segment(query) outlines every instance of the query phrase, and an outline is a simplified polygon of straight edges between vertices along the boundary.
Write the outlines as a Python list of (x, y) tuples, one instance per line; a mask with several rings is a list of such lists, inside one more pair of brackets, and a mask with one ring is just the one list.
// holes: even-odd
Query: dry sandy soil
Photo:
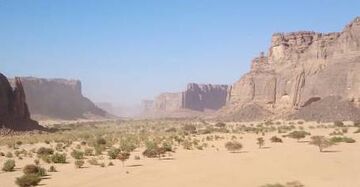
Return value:
[[(299, 143), (292, 139), (283, 138), (284, 143), (270, 143), (269, 138), (278, 133), (270, 133), (265, 136), (265, 147), (260, 150), (256, 144), (256, 139), (259, 135), (251, 134), (235, 135), (243, 139), (238, 139), (244, 146), (240, 153), (229, 153), (224, 147), (224, 143), (230, 140), (231, 135), (225, 135), (227, 139), (211, 143), (215, 145), (204, 150), (187, 150), (179, 149), (169, 157), (163, 160), (143, 158), (140, 149), (131, 154), (131, 159), (124, 163), (127, 167), (123, 168), (121, 162), (117, 160), (111, 161), (116, 165), (104, 167), (92, 166), (87, 163), (83, 169), (75, 169), (73, 163), (67, 164), (54, 164), (59, 172), (51, 173), (48, 179), (41, 181), (40, 186), (61, 187), (97, 187), (102, 186), (153, 187), (183, 187), (187, 186), (202, 187), (236, 186), (253, 187), (258, 187), (265, 184), (284, 183), (292, 181), (299, 181), (307, 187), (360, 187), (360, 168), (358, 162), (360, 155), (360, 134), (353, 134), (354, 128), (350, 128), (347, 136), (354, 138), (358, 142), (351, 144), (342, 143), (327, 149), (328, 152), (319, 152), (318, 148), (305, 142)], [(24, 160), (16, 160), (17, 168), (14, 172), (0, 173), (1, 187), (15, 187), (15, 178), (22, 175), (21, 167), (34, 161), (26, 157)], [(311, 131), (312, 135), (328, 135), (333, 129), (316, 129)], [(135, 155), (141, 156), (141, 160), (134, 160)], [(6, 157), (0, 157), (0, 164), (5, 161)], [(103, 162), (108, 163), (106, 155)], [(50, 165), (41, 165), (48, 169)], [(1, 147), (2, 151), (7, 148)], [(69, 155), (68, 160), (72, 161)], [(22, 145), (26, 147), (31, 145)]]

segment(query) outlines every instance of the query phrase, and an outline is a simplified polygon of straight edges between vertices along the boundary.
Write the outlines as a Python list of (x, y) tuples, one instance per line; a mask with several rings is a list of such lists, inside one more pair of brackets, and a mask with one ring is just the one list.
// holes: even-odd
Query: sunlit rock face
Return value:
[(30, 114), (26, 100), (26, 98), (22, 83), (19, 77), (13, 80), (13, 88), (10, 84), (7, 78), (2, 74), (0, 74), (0, 128), (4, 128), (14, 130), (39, 130), (43, 129), (36, 121), (31, 120)]
[(156, 111), (163, 112), (172, 112), (182, 110), (195, 111), (199, 112), (210, 111), (215, 111), (219, 109), (225, 105), (227, 99), (228, 93), (228, 89), (229, 89), (227, 85), (222, 85), (202, 84), (190, 83), (187, 87), (184, 92), (170, 93), (165, 93), (161, 94), (157, 97), (155, 99), (153, 103), (153, 107), (147, 105), (147, 109), (151, 108)]
[[(338, 96), (342, 102), (350, 102), (352, 106), (358, 107), (360, 102), (360, 18), (356, 18), (353, 22), (346, 26), (343, 32), (322, 34), (324, 33), (309, 32), (277, 33), (272, 36), (271, 44), (267, 55), (261, 54), (252, 61), (250, 72), (246, 74), (231, 87), (226, 107), (221, 111), (224, 113), (235, 115), (237, 111), (242, 110), (245, 106), (255, 104), (267, 112), (273, 113), (272, 117), (283, 117), (289, 114), (303, 111), (308, 106), (330, 96)], [(307, 117), (308, 120), (325, 120), (319, 115), (313, 118)], [(343, 120), (352, 120), (344, 116), (342, 119), (341, 115), (338, 119)]]
[(54, 79), (46, 79), (30, 77), (21, 77), (21, 82), (22, 81), (27, 98), (29, 108), (32, 114), (44, 118), (67, 119), (74, 119), (104, 117), (108, 114), (105, 111), (99, 108), (91, 101), (87, 98), (82, 95), (81, 82), (76, 80)]

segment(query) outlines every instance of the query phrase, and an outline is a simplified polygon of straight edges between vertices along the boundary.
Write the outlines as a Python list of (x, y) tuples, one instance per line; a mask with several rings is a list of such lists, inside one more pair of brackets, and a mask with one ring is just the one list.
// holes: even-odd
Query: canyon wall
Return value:
[(76, 80), (54, 79), (46, 79), (30, 77), (21, 77), (25, 92), (27, 96), (27, 100), (30, 110), (34, 117), (42, 119), (42, 118), (61, 119), (69, 120), (85, 118), (91, 118), (106, 117), (107, 113), (103, 110), (99, 108), (91, 101), (87, 98), (82, 95), (81, 82)]
[(202, 111), (211, 110), (215, 111), (219, 109), (225, 105), (226, 103), (228, 92), (228, 85), (219, 85), (203, 84), (199, 84), (192, 83), (188, 84), (187, 88), (183, 93), (183, 106), (181, 107), (188, 109), (198, 111)]
[[(360, 117), (356, 117), (341, 116), (333, 117), (328, 110), (338, 110), (337, 104), (344, 102), (347, 107), (348, 112), (353, 112), (360, 104), (360, 18), (356, 18), (353, 22), (346, 26), (343, 32), (322, 34), (324, 33), (309, 32), (277, 33), (272, 36), (271, 45), (267, 55), (262, 53), (252, 61), (250, 72), (246, 74), (230, 88), (227, 104), (220, 112), (241, 120), (247, 116), (239, 115), (247, 112), (242, 111), (251, 106), (255, 106), (267, 115), (262, 118), (278, 118), (288, 116), (291, 118), (305, 118), (308, 120), (355, 120)], [(303, 115), (309, 106), (321, 102), (326, 102), (320, 106), (328, 106), (319, 111), (313, 111), (307, 115)]]
[(45, 129), (35, 121), (31, 120), (30, 114), (26, 100), (24, 89), (20, 78), (15, 78), (13, 81), (13, 88), (10, 84), (7, 78), (2, 74), (0, 74), (0, 129), (23, 130), (36, 130), (34, 129), (40, 130)]
[(228, 90), (228, 85), (221, 85), (201, 84), (189, 83), (185, 91), (174, 93), (164, 93), (157, 96), (153, 102), (148, 101), (143, 103), (144, 111), (150, 111), (160, 113), (173, 113), (178, 112), (199, 113), (209, 111), (215, 111), (219, 109), (225, 105), (227, 100)]

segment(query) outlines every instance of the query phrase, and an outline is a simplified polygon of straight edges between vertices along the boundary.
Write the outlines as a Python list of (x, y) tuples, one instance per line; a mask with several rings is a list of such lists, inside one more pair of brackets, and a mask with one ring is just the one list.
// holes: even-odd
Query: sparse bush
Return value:
[(107, 143), (105, 139), (101, 137), (97, 139), (96, 142), (98, 145), (105, 145)]
[(344, 127), (344, 123), (341, 121), (334, 121), (334, 125), (337, 127)]
[(121, 151), (120, 149), (116, 148), (112, 148), (108, 151), (108, 155), (110, 159), (116, 159), (119, 154)]
[(84, 152), (78, 150), (74, 150), (71, 152), (71, 156), (76, 159), (79, 160), (79, 159), (83, 159), (84, 157)]
[(294, 131), (290, 133), (286, 136), (294, 139), (296, 139), (299, 143), (300, 139), (306, 138), (305, 137), (311, 134), (305, 131)]
[(188, 124), (184, 126), (183, 129), (185, 131), (193, 134), (196, 133), (196, 129), (195, 125), (190, 125)]
[(87, 156), (93, 156), (93, 154), (94, 150), (90, 148), (86, 148), (84, 152), (84, 155)]
[(260, 149), (261, 148), (262, 148), (265, 143), (265, 141), (262, 137), (258, 137), (260, 138), (257, 138), (257, 143)]
[(318, 146), (320, 152), (323, 152), (323, 149), (327, 148), (333, 145), (334, 145), (329, 139), (323, 136), (315, 136), (311, 137), (310, 145), (311, 144), (317, 146)]
[(122, 152), (118, 154), (117, 159), (121, 160), (122, 162), (123, 168), (124, 166), (124, 162), (129, 159), (130, 155), (130, 153), (126, 152)]
[(23, 168), (23, 172), (25, 175), (34, 174), (40, 176), (44, 176), (46, 175), (46, 171), (45, 169), (40, 167), (36, 165), (30, 164), (31, 165), (27, 165)]
[(221, 128), (225, 128), (226, 126), (226, 124), (222, 122), (219, 122), (215, 124), (215, 127)]
[(121, 140), (120, 145), (119, 147), (122, 152), (130, 152), (134, 151), (137, 147), (135, 144), (130, 141), (122, 141)]
[(231, 141), (233, 142), (228, 142), (225, 144), (225, 148), (229, 151), (231, 152), (235, 152), (241, 150), (243, 147), (241, 143), (236, 141)]
[(57, 171), (55, 167), (55, 166), (52, 165), (51, 167), (50, 165), (50, 169), (49, 167), (48, 172), (57, 172)]
[(357, 142), (353, 139), (349, 137), (333, 137), (329, 139), (331, 140), (330, 141), (334, 144), (343, 142), (346, 143), (353, 143)]
[(51, 161), (54, 163), (66, 163), (66, 154), (55, 153), (55, 154), (51, 156)]
[(83, 166), (85, 162), (82, 160), (76, 160), (74, 163), (76, 168), (81, 168)]
[(15, 161), (10, 159), (6, 161), (3, 165), (2, 170), (6, 172), (9, 172), (14, 171), (15, 165)]
[(276, 136), (274, 136), (270, 138), (270, 141), (273, 143), (283, 143), (282, 139)]
[(41, 178), (37, 175), (33, 174), (30, 174), (26, 175), (21, 176), (23, 177), (16, 178), (16, 179), (15, 183), (19, 186), (22, 187), (26, 187), (37, 186), (41, 180)]
[(49, 148), (42, 147), (38, 149), (37, 152), (38, 156), (49, 155), (53, 154), (54, 152), (54, 150), (50, 148)]

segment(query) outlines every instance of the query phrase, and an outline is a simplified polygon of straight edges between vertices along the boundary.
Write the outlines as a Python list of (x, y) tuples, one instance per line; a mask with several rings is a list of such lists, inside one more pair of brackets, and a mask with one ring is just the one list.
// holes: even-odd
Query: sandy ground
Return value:
[[(347, 136), (355, 138), (358, 142), (351, 144), (344, 143), (328, 148), (329, 152), (320, 153), (318, 148), (305, 142), (299, 143), (291, 139), (283, 138), (284, 143), (270, 143), (269, 138), (276, 134), (268, 134), (264, 137), (266, 141), (264, 149), (259, 149), (256, 144), (257, 134), (243, 134), (240, 141), (244, 147), (240, 153), (230, 153), (224, 149), (224, 142), (229, 140), (208, 143), (214, 144), (215, 148), (208, 148), (204, 150), (178, 150), (170, 158), (161, 160), (157, 159), (149, 159), (141, 157), (141, 160), (134, 160), (134, 155), (141, 155), (140, 151), (133, 153), (130, 160), (125, 163), (127, 167), (123, 168), (120, 161), (114, 159), (115, 166), (102, 168), (98, 166), (91, 166), (87, 164), (81, 169), (75, 169), (73, 163), (67, 164), (54, 164), (59, 172), (51, 173), (48, 179), (40, 181), (42, 186), (59, 187), (97, 187), (102, 186), (153, 187), (183, 187), (187, 186), (206, 187), (232, 186), (255, 187), (270, 183), (284, 183), (292, 181), (299, 181), (307, 187), (360, 187), (360, 169), (359, 165), (360, 151), (360, 134), (353, 134), (354, 129), (350, 129)], [(26, 164), (32, 163), (33, 158), (32, 159), (17, 160), (17, 171), (8, 173), (0, 172), (0, 186), (5, 187), (15, 186), (15, 178), (22, 175), (21, 168)], [(312, 134), (327, 134), (331, 131), (323, 130), (313, 130)], [(7, 159), (0, 156), (0, 163)]]

